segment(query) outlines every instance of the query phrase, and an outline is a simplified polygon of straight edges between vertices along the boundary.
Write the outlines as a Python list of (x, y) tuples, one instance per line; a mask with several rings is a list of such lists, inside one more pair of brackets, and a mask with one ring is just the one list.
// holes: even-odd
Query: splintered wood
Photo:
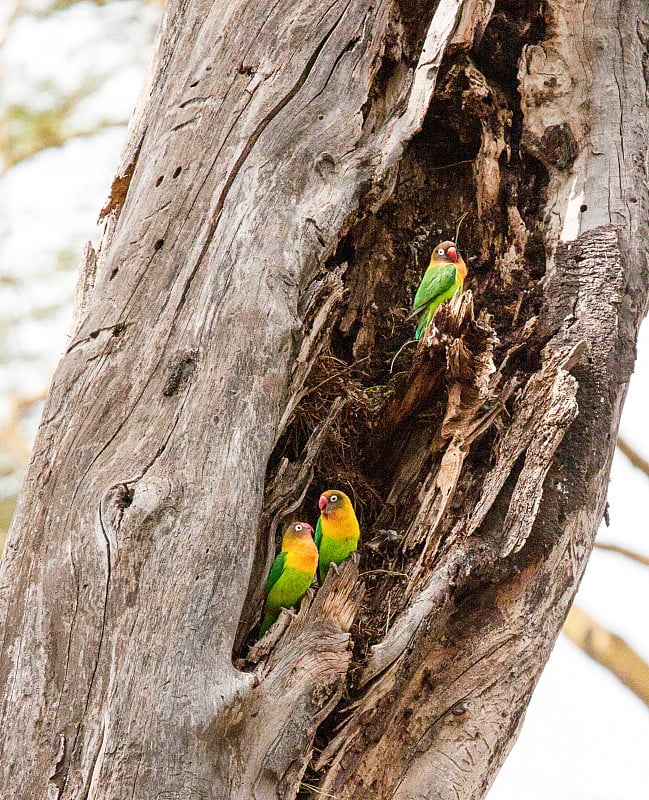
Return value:
[[(403, 547), (409, 550), (426, 537), (430, 543), (436, 533), (440, 520), (451, 502), (464, 462), (472, 441), (490, 425), (503, 410), (506, 397), (512, 391), (508, 386), (504, 393), (498, 387), (500, 376), (494, 381), (490, 380), (496, 371), (493, 361), (493, 350), (498, 337), (486, 321), (476, 322), (474, 318), (472, 293), (467, 291), (439, 310), (433, 334), (424, 336), (425, 349), (445, 351), (447, 366), (452, 381), (449, 390), (447, 408), (439, 435), (442, 441), (450, 441), (445, 450), (438, 471), (429, 474), (420, 494), (418, 510), (406, 534)], [(420, 361), (413, 370), (412, 381), (417, 383), (417, 372), (421, 367)]]
[(584, 350), (584, 343), (580, 342), (575, 346), (554, 351), (548, 347), (544, 352), (543, 368), (530, 378), (516, 406), (512, 422), (501, 440), (496, 464), (485, 480), (481, 497), (468, 523), (467, 534), (471, 535), (479, 528), (521, 454), (525, 453), (525, 460), (517, 479), (503, 527), (503, 536), (500, 553), (503, 558), (519, 550), (525, 543), (535, 521), (543, 491), (543, 484), (557, 448), (578, 412), (576, 397), (578, 381), (567, 371), (574, 366)]
[(284, 611), (266, 636), (252, 648), (247, 657), (248, 663), (257, 665), (254, 673), (258, 682), (245, 702), (244, 741), (253, 740), (259, 745), (255, 751), (258, 760), (249, 761), (244, 767), (246, 780), (253, 789), (253, 797), (294, 797), (307, 764), (309, 753), (317, 727), (339, 700), (352, 654), (349, 630), (363, 597), (364, 585), (358, 578), (358, 559), (354, 555), (337, 569), (331, 569), (324, 583), (315, 596), (311, 592), (303, 599), (297, 615)]

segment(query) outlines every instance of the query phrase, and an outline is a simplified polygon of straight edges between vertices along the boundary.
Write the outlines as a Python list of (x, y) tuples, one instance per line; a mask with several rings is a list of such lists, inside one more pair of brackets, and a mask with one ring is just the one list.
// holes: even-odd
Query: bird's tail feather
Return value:
[(271, 608), (266, 608), (259, 635), (260, 640), (265, 634), (268, 630), (277, 619), (279, 615), (279, 610)]

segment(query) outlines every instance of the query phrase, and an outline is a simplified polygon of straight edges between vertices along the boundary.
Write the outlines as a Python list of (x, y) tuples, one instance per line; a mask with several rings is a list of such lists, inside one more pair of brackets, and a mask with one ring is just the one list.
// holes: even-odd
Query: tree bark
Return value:
[[(649, 22), (641, 0), (614, 3), (440, 0), (298, 2), (169, 0), (150, 73), (106, 207), (101, 247), (84, 253), (73, 336), (52, 385), (1, 567), (1, 797), (68, 800), (143, 798), (289, 798), (327, 793), (338, 798), (482, 798), (516, 737), (529, 698), (578, 586), (604, 508), (609, 469), (647, 292), (646, 169)], [(282, 522), (298, 513), (315, 522), (317, 492), (332, 485), (350, 490), (362, 520), (361, 570), (354, 558), (248, 654), (261, 609), (261, 588)], [(449, 238), (466, 211), (459, 244), (471, 267), (465, 295), (442, 307), (421, 346), (401, 348), (413, 331), (405, 317), (425, 261), (438, 238)]]

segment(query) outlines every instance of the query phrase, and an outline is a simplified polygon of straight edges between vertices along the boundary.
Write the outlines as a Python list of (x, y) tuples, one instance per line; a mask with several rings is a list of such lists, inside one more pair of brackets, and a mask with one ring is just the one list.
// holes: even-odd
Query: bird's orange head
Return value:
[(352, 505), (348, 496), (343, 492), (339, 490), (326, 490), (320, 497), (318, 505), (322, 514), (327, 516)]

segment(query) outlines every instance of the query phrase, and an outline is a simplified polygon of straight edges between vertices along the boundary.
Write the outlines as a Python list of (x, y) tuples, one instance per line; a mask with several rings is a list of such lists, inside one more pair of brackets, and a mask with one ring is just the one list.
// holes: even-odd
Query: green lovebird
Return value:
[(437, 309), (443, 302), (452, 298), (458, 289), (462, 290), (464, 280), (467, 274), (467, 268), (455, 245), (452, 241), (444, 241), (435, 248), (428, 267), (416, 293), (413, 304), (413, 313), (408, 317), (419, 316), (415, 339), (419, 340), (431, 322)]
[(265, 612), (260, 631), (260, 639), (277, 619), (281, 608), (290, 608), (300, 600), (309, 588), (315, 576), (318, 560), (318, 551), (312, 537), (313, 529), (308, 523), (297, 522), (288, 526), (283, 534), (281, 551), (274, 560), (265, 586), (266, 596)]
[(340, 490), (326, 490), (319, 499), (319, 506), (321, 513), (316, 526), (315, 543), (319, 552), (319, 577), (321, 584), (326, 577), (330, 563), (340, 564), (344, 560), (352, 553), (356, 551), (360, 533), (359, 525), (351, 502), (348, 496)]

